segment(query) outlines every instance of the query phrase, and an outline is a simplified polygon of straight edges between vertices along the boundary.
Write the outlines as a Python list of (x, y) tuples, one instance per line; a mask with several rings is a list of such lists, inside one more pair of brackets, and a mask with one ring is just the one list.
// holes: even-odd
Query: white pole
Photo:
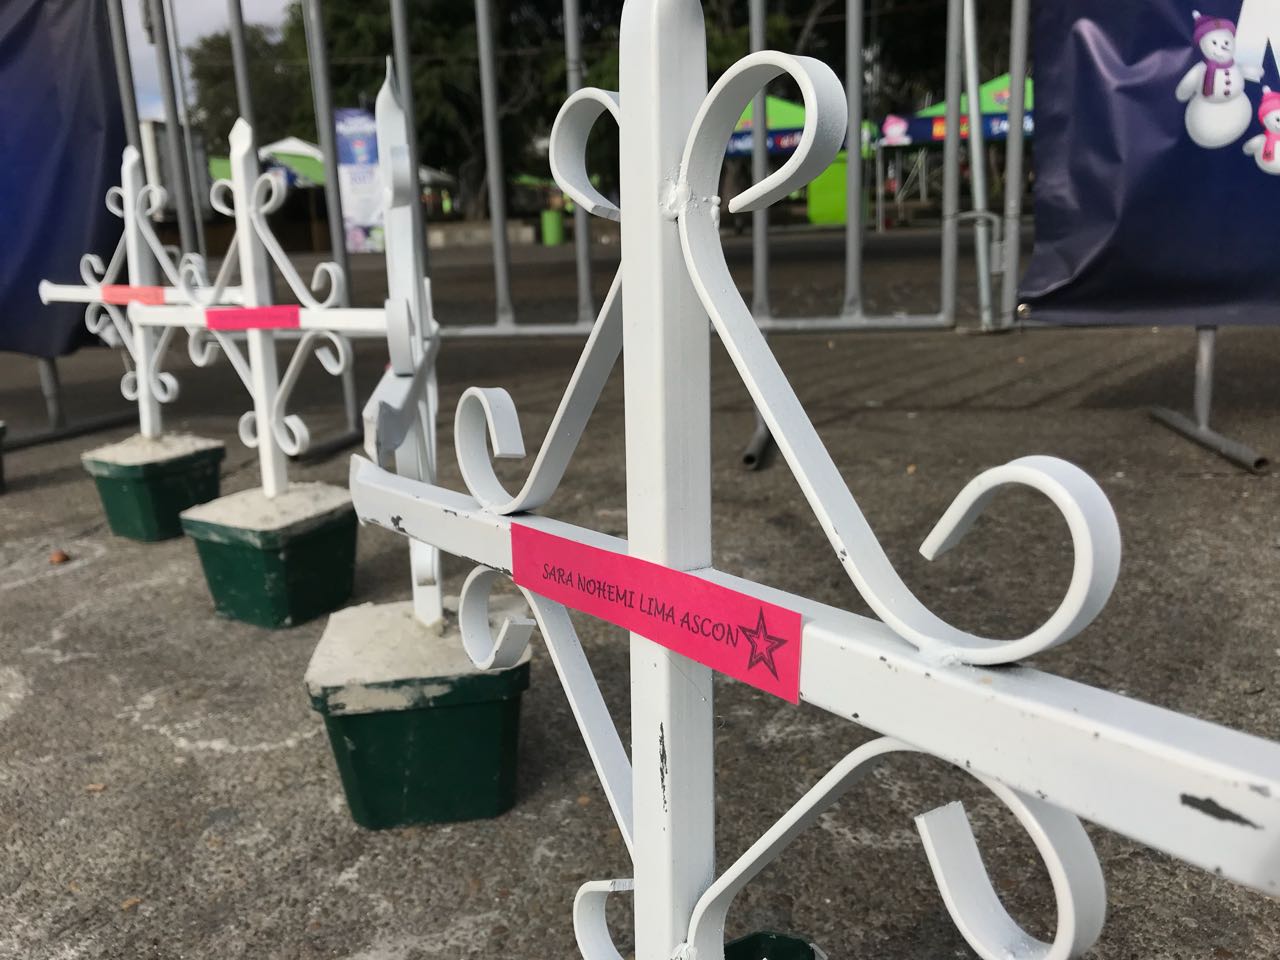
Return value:
[[(249, 212), (253, 187), (259, 173), (252, 129), (240, 118), (233, 127), (229, 139), (236, 228), (237, 255), (239, 259), (243, 305), (247, 307), (267, 305), (272, 301), (271, 283), (266, 253), (250, 219)], [(258, 452), (263, 493), (270, 499), (283, 494), (288, 486), (286, 458), (272, 431), (273, 407), (280, 383), (272, 330), (254, 329), (247, 331)]]
[[(710, 564), (709, 325), (686, 269), (675, 220), (664, 213), (689, 129), (706, 90), (706, 45), (702, 12), (698, 0), (625, 0), (620, 39), (622, 254), (624, 275), (642, 280), (623, 284), (624, 344), (629, 544), (632, 555), (684, 571)], [(667, 960), (686, 937), (692, 908), (714, 876), (714, 794), (712, 685), (710, 670), (633, 633), (631, 647), (633, 796), (635, 844), (635, 960)]]
[(964, 20), (963, 28), (965, 69), (969, 123), (969, 148), (972, 210), (979, 215), (975, 222), (975, 252), (977, 289), (980, 323), (983, 330), (992, 330), (992, 306), (990, 225), (985, 216), (989, 208), (985, 163), (986, 153), (981, 109), (976, 7), (975, 0), (964, 0), (963, 12)]
[[(125, 149), (121, 169), (121, 183), (126, 261), (129, 284), (137, 286), (152, 286), (157, 284), (158, 273), (157, 266), (137, 224), (137, 200), (145, 184), (142, 159), (138, 150), (131, 146)], [(134, 323), (133, 330), (139, 428), (142, 437), (157, 438), (163, 431), (160, 404), (152, 389), (153, 369), (156, 363), (156, 345), (161, 332), (156, 328)]]

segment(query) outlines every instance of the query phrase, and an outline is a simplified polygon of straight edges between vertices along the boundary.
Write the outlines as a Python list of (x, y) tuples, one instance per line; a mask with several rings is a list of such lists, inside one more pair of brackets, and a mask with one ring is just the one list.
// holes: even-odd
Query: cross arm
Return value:
[[(708, 568), (693, 576), (798, 613), (803, 623), (799, 697), (817, 706), (1043, 800), (1196, 865), (1272, 895), (1280, 894), (1280, 745), (1023, 666), (984, 668), (934, 662), (897, 636), (883, 623)], [(353, 458), (350, 488), (359, 518), (505, 573), (513, 569), (512, 528), (514, 524), (621, 555), (628, 553), (626, 541), (548, 518), (522, 515), (514, 519), (488, 513), (470, 496), (399, 477), (358, 456)]]

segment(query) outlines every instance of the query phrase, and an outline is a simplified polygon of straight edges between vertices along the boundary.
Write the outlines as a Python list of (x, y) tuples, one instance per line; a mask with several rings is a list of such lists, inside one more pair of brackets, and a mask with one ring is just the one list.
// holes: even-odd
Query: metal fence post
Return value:
[[(229, 138), (237, 250), (244, 307), (266, 306), (272, 302), (271, 281), (265, 250), (250, 217), (253, 189), (259, 173), (254, 137), (247, 124), (241, 120), (234, 125)], [(288, 486), (286, 455), (275, 438), (273, 427), (275, 399), (279, 386), (278, 366), (273, 333), (268, 329), (249, 329), (246, 334), (249, 357), (256, 437), (263, 493), (270, 499), (285, 493)]]
[(1020, 265), (1021, 211), (1023, 183), (1025, 97), (1029, 24), (1029, 0), (1012, 0), (1010, 56), (1010, 101), (1008, 107), (1008, 130), (1006, 146), (1004, 214), (1004, 227), (1002, 233), (1002, 282), (999, 323), (1003, 327), (1012, 326), (1015, 321)]
[(954, 326), (956, 311), (956, 288), (958, 245), (960, 122), (961, 118), (961, 55), (963, 8), (963, 0), (948, 0), (947, 19), (947, 40), (944, 95), (946, 99), (942, 225), (942, 256), (940, 290), (940, 312), (944, 326)]
[(148, 0), (154, 45), (156, 52), (160, 89), (165, 111), (165, 132), (173, 201), (178, 221), (181, 246), (184, 253), (197, 250), (191, 202), (191, 185), (188, 181), (189, 170), (184, 160), (173, 71), (169, 50), (168, 33), (163, 0)]
[(863, 91), (863, 27), (864, 11), (863, 0), (848, 0), (846, 10), (846, 93), (848, 109), (848, 124), (846, 136), (846, 219), (845, 288), (842, 315), (852, 319), (862, 314), (863, 189), (862, 129), (864, 120)]
[[(643, 279), (622, 287), (626, 407), (628, 526), (632, 555), (685, 571), (710, 564), (709, 326), (685, 268), (676, 221), (666, 213), (674, 199), (671, 171), (678, 169), (692, 121), (706, 90), (706, 45), (702, 11), (697, 0), (627, 0), (623, 8), (620, 47), (622, 229), (623, 275)], [(636, 960), (666, 960), (684, 939), (693, 905), (714, 876), (714, 801), (712, 688), (710, 670), (633, 633), (631, 651), (634, 782)]]
[(991, 249), (991, 236), (990, 223), (987, 217), (989, 207), (985, 164), (986, 154), (980, 94), (980, 66), (978, 60), (977, 13), (975, 0), (963, 0), (963, 38), (965, 77), (968, 104), (971, 205), (976, 216), (974, 237), (978, 304), (981, 329), (987, 331), (992, 330)]
[[(574, 237), (577, 280), (578, 322), (588, 327), (594, 324), (596, 311), (592, 291), (590, 217), (580, 204), (574, 204)], [(582, 86), (582, 67), (578, 0), (564, 0), (563, 9), (567, 88), (570, 96)]]
[(508, 326), (515, 324), (510, 284), (510, 261), (506, 214), (505, 183), (497, 103), (495, 58), (489, 0), (474, 0), (482, 105), (482, 119), (494, 262), (497, 325)]
[(139, 150), (142, 148), (135, 90), (126, 30), (124, 22), (121, 0), (108, 0), (107, 9), (123, 117), (128, 144)]
[[(346, 247), (345, 227), (340, 188), (337, 178), (338, 168), (333, 107), (330, 83), (326, 38), (319, 0), (303, 0), (304, 26), (308, 50), (308, 60), (317, 132), (326, 170), (325, 193), (329, 235), (333, 260), (346, 280), (339, 298), (340, 306), (349, 306), (350, 265)], [(353, 367), (347, 366), (340, 375), (348, 435), (337, 438), (334, 445), (340, 446), (356, 438), (360, 422)]]

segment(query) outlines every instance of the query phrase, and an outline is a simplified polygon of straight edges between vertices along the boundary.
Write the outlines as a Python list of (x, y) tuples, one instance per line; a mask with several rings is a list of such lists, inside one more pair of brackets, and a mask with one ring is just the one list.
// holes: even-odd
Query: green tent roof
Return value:
[[(767, 130), (794, 130), (804, 127), (805, 111), (803, 105), (773, 96), (766, 96), (766, 108)], [(735, 127), (735, 131), (752, 130), (754, 101), (749, 103)]]
[[(980, 85), (979, 90), (980, 107), (983, 114), (1003, 114), (1008, 112), (1008, 104), (1011, 88), (1010, 77), (1008, 73), (996, 77)], [(945, 101), (916, 112), (915, 117), (929, 117), (942, 116), (946, 110)], [(1025, 108), (1030, 111), (1034, 106), (1032, 79), (1028, 77), (1025, 82)], [(968, 109), (967, 95), (961, 94), (961, 114), (967, 113)]]
[[(287, 167), (298, 177), (318, 186), (323, 185), (325, 181), (325, 170), (323, 162), (312, 157), (290, 153), (272, 153), (271, 158), (276, 162)], [(209, 175), (214, 179), (230, 179), (231, 173), (229, 157), (223, 156), (209, 156), (208, 161)]]

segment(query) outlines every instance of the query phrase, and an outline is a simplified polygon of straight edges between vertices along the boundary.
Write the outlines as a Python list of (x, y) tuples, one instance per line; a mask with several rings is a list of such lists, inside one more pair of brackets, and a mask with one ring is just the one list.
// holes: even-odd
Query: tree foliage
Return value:
[[(469, 217), (485, 214), (484, 160), (473, 0), (408, 0), (418, 143), (423, 162), (449, 171), (459, 179), (459, 204)], [(508, 173), (547, 174), (546, 158), (540, 151), (566, 91), (561, 0), (501, 0), (493, 5), (498, 95), (504, 162)], [(945, 47), (946, 0), (868, 0), (864, 55), (870, 118), (891, 111), (908, 111), (941, 98)], [(260, 143), (290, 134), (317, 139), (307, 71), (306, 43), (300, 4), (293, 4), (278, 32), (252, 25), (247, 32), (256, 118)], [(388, 4), (363, 0), (324, 0), (323, 9), (335, 105), (371, 106), (385, 74), (385, 59), (392, 47)], [(843, 77), (845, 57), (845, 4), (837, 0), (768, 0), (767, 40), (770, 46), (823, 59)], [(236, 113), (229, 43), (225, 33), (203, 37), (189, 52), (196, 91), (197, 119), (211, 150), (225, 150), (226, 134)], [(618, 33), (623, 0), (581, 0), (581, 27), (585, 83), (617, 89)], [(747, 8), (743, 0), (705, 0), (710, 81), (748, 50)], [(1006, 68), (1008, 2), (979, 4), (983, 77)], [(604, 130), (591, 144), (592, 164), (608, 190), (617, 178), (616, 135)], [(770, 93), (794, 96), (783, 80)]]

